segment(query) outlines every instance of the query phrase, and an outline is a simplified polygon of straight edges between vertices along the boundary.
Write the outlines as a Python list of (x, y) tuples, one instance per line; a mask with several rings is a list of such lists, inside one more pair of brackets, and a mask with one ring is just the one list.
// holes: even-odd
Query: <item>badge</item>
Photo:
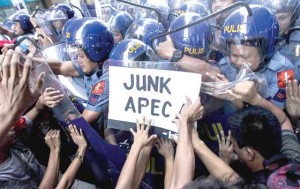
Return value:
[(273, 98), (273, 100), (277, 101), (278, 102), (284, 102), (286, 98), (286, 94), (284, 89), (279, 89), (278, 91)]
[(92, 94), (97, 95), (99, 95), (103, 93), (104, 92), (105, 82), (103, 81), (98, 82), (93, 88), (92, 93)]
[(290, 70), (285, 70), (278, 73), (277, 72), (278, 86), (280, 88), (285, 88), (286, 86), (286, 84), (290, 79), (291, 81), (294, 80), (294, 70), (292, 69)]
[(89, 100), (88, 104), (93, 105), (91, 106), (95, 106), (97, 103), (100, 96), (99, 95), (95, 95), (91, 94)]

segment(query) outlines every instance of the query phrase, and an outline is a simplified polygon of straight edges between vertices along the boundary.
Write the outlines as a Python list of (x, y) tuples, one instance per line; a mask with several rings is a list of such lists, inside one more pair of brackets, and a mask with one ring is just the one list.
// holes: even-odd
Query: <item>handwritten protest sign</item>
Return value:
[(199, 74), (176, 71), (150, 69), (110, 66), (109, 71), (109, 77), (110, 91), (109, 96), (110, 100), (109, 105), (109, 114), (108, 127), (126, 130), (135, 126), (136, 118), (140, 118), (144, 116), (151, 119), (154, 133), (167, 136), (172, 132), (177, 132), (177, 127), (172, 121), (179, 112), (186, 101), (186, 96), (189, 96), (194, 102), (199, 95), (201, 83), (201, 75)]

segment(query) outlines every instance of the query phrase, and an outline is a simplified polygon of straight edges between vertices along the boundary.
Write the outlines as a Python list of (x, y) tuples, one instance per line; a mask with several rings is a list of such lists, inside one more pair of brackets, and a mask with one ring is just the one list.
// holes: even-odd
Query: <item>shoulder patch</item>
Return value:
[(96, 85), (95, 84), (92, 90), (92, 94), (97, 95), (99, 95), (103, 93), (104, 92), (105, 82), (103, 81), (98, 82)]
[(91, 106), (95, 106), (97, 103), (100, 96), (98, 95), (91, 94), (89, 98), (88, 104), (93, 105)]
[(278, 102), (284, 102), (286, 98), (286, 93), (284, 89), (279, 89), (278, 91), (273, 98), (273, 100), (277, 101)]
[(286, 87), (286, 83), (290, 80), (294, 80), (294, 70), (292, 69), (290, 70), (285, 70), (277, 73), (278, 85), (279, 88), (284, 88)]

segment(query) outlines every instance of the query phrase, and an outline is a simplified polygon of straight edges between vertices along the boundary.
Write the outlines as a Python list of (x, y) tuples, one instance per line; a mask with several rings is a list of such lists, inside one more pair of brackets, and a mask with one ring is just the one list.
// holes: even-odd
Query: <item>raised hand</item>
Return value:
[[(131, 132), (134, 138), (134, 142), (133, 145), (137, 145), (138, 146), (143, 147), (150, 143), (153, 139), (157, 138), (157, 135), (151, 135), (150, 138), (148, 134), (151, 124), (151, 120), (146, 120), (145, 117), (143, 117), (142, 122), (140, 125), (138, 118), (136, 121), (136, 132), (131, 128), (130, 127), (130, 132)], [(145, 126), (145, 122), (147, 122), (147, 123)]]
[(20, 66), (21, 62), (20, 63), (21, 50), (18, 48), (14, 51), (10, 49), (6, 54), (2, 63), (0, 71), (1, 71), (0, 80), (0, 107), (2, 112), (12, 113), (16, 113), (15, 117), (20, 117), (37, 99), (40, 95), (41, 90), (43, 82), (44, 75), (45, 73), (40, 74), (37, 80), (36, 86), (32, 87), (29, 83), (29, 78), (32, 67), (32, 54), (29, 54), (26, 58), (25, 64), (23, 66), (23, 70), (20, 70)]
[(56, 88), (48, 87), (50, 88), (46, 88), (42, 96), (40, 97), (39, 102), (40, 102), (45, 105), (51, 108), (53, 108), (59, 104), (62, 100), (64, 96), (65, 95), (60, 92), (61, 91), (54, 89)]
[(217, 135), (219, 147), (219, 156), (222, 160), (228, 164), (229, 164), (233, 161), (237, 160), (238, 158), (236, 154), (234, 153), (233, 148), (233, 144), (231, 142), (231, 131), (228, 131), (228, 135), (226, 138), (223, 131), (220, 132), (221, 137), (218, 135)]
[(74, 142), (78, 147), (79, 148), (86, 148), (87, 146), (87, 142), (84, 136), (82, 129), (79, 129), (79, 132), (76, 126), (71, 124), (69, 126), (69, 132)]
[(48, 131), (48, 132), (45, 137), (45, 142), (48, 146), (51, 149), (49, 150), (54, 150), (58, 152), (60, 151), (61, 142), (60, 137), (60, 131), (58, 130), (52, 130)]
[(174, 147), (172, 141), (167, 139), (161, 138), (159, 138), (155, 146), (156, 146), (156, 147), (158, 151), (163, 157), (167, 159), (168, 158), (174, 158)]
[(189, 122), (194, 122), (202, 118), (203, 114), (203, 106), (202, 106), (200, 101), (200, 97), (198, 97), (196, 101), (192, 104), (191, 99), (188, 97), (186, 97), (186, 102), (183, 107), (179, 116), (181, 118), (185, 119)]
[(286, 106), (288, 113), (292, 116), (300, 116), (300, 88), (297, 80), (292, 80), (294, 81), (288, 81), (286, 89)]

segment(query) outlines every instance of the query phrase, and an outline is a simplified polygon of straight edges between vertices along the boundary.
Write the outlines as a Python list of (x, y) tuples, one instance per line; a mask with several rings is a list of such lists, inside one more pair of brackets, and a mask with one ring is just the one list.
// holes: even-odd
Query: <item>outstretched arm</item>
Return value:
[(69, 188), (72, 184), (79, 169), (83, 161), (84, 156), (86, 151), (87, 145), (87, 143), (83, 133), (81, 129), (78, 131), (77, 127), (74, 125), (70, 125), (69, 128), (70, 134), (74, 142), (78, 147), (77, 153), (75, 155), (73, 160), (64, 174), (61, 179), (56, 189), (62, 189)]
[(139, 155), (142, 148), (148, 144), (152, 141), (158, 136), (152, 134), (149, 138), (148, 134), (151, 124), (150, 120), (147, 121), (147, 125), (145, 125), (145, 120), (144, 118), (142, 123), (141, 125), (137, 119), (136, 126), (136, 132), (131, 129), (130, 130), (130, 131), (134, 137), (134, 142), (132, 146), (126, 161), (123, 167), (119, 178), (116, 187), (116, 189), (131, 188), (133, 188), (134, 180), (135, 173), (137, 168), (136, 168)]
[(194, 117), (201, 118), (203, 114), (203, 107), (200, 102), (200, 98), (199, 97), (193, 105), (188, 97), (187, 101), (183, 108), (182, 107), (181, 113), (179, 116), (179, 122), (177, 119), (176, 124), (181, 126), (179, 126), (179, 135), (173, 169), (170, 186), (171, 189), (176, 188), (181, 188), (193, 180), (195, 164), (194, 152), (191, 139), (192, 128), (190, 125), (191, 122), (195, 120)]
[(246, 102), (252, 105), (261, 107), (266, 109), (272, 112), (277, 118), (281, 125), (281, 128), (286, 130), (290, 130), (294, 132), (290, 121), (286, 115), (281, 109), (271, 102), (265, 99), (259, 94), (257, 93), (254, 82), (252, 81), (243, 81), (239, 83), (232, 89), (233, 90), (227, 92), (232, 96), (232, 97), (241, 101)]
[(171, 141), (166, 139), (159, 139), (157, 144), (156, 145), (157, 148), (159, 153), (165, 158), (165, 175), (164, 184), (164, 188), (169, 189), (170, 187), (170, 185), (172, 173), (174, 161), (174, 147)]
[(50, 149), (50, 153), (47, 168), (44, 176), (39, 186), (39, 189), (52, 189), (56, 187), (59, 172), (60, 156), (60, 131), (58, 130), (51, 130), (46, 134), (45, 138), (45, 142), (48, 146)]
[(199, 137), (196, 129), (194, 128), (193, 127), (192, 136), (192, 141), (194, 150), (197, 155), (201, 160), (205, 166), (208, 170), (211, 176), (215, 179), (222, 182), (230, 182), (234, 183), (239, 180), (240, 177), (238, 175), (233, 169), (215, 154), (209, 149), (206, 145)]

